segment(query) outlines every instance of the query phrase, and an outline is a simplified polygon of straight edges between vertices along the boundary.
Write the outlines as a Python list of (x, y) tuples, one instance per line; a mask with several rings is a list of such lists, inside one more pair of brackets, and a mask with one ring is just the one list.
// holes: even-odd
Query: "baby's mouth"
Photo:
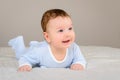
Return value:
[(67, 43), (71, 41), (69, 40), (65, 40), (67, 41), (62, 41), (63, 43)]

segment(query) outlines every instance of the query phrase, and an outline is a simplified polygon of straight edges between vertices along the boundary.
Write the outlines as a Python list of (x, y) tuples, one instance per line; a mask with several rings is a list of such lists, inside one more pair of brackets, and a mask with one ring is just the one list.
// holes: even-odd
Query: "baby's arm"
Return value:
[(33, 68), (32, 67), (28, 65), (24, 65), (20, 67), (19, 66), (18, 71), (24, 72), (22, 71), (29, 71)]
[(30, 71), (34, 65), (38, 64), (39, 62), (39, 51), (35, 48), (28, 51), (28, 52), (19, 59), (19, 66), (18, 71)]
[(73, 58), (74, 56), (73, 62), (70, 67), (70, 69), (77, 70), (84, 70), (86, 66), (86, 61), (83, 55), (82, 54), (82, 53), (78, 45), (76, 43), (74, 46), (74, 53)]
[(84, 70), (84, 69), (83, 65), (79, 64), (72, 64), (70, 67), (70, 69), (75, 70)]

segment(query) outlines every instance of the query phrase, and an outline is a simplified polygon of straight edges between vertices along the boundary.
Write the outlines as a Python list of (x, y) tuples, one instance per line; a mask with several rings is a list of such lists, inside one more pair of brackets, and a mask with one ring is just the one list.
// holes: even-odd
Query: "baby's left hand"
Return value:
[(75, 70), (84, 70), (84, 67), (80, 64), (72, 64), (70, 67), (70, 69)]

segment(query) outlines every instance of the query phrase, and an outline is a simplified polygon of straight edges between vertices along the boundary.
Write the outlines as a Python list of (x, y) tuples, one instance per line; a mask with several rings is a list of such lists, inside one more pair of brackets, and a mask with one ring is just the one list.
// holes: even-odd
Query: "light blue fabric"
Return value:
[[(58, 62), (52, 54), (52, 52), (48, 43), (45, 41), (41, 42), (34, 41), (30, 42), (30, 47), (28, 49), (24, 49), (22, 52), (25, 52), (21, 54), (20, 57), (19, 56), (15, 56), (21, 58), (19, 60), (19, 66), (27, 65), (34, 66), (37, 64), (42, 68), (69, 68), (71, 64), (73, 64), (77, 63), (82, 64), (85, 68), (86, 62), (83, 55), (82, 54), (79, 47), (76, 43), (73, 43), (67, 50), (66, 55), (64, 59), (65, 60), (59, 61)], [(20, 52), (19, 52), (15, 54), (21, 53), (21, 50)], [(17, 42), (20, 41), (19, 38)], [(18, 47), (14, 48), (17, 49), (17, 48)]]
[(18, 59), (25, 53), (26, 49), (24, 43), (23, 36), (19, 36), (15, 38), (14, 38), (10, 40), (9, 39), (8, 45), (12, 47), (13, 50), (15, 50), (16, 56), (17, 60)]

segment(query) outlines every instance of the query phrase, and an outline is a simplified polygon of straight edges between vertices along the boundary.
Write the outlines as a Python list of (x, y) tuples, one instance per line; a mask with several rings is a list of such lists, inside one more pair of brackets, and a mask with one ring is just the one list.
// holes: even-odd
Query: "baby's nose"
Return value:
[(66, 31), (65, 34), (66, 37), (70, 36), (70, 31)]

